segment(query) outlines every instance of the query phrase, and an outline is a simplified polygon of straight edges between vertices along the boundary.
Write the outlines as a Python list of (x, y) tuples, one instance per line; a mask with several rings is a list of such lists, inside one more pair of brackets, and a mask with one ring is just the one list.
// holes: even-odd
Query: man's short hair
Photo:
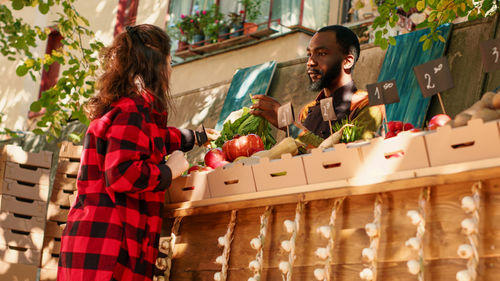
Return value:
[(360, 46), (358, 38), (354, 32), (348, 28), (341, 25), (331, 25), (320, 28), (317, 32), (325, 32), (330, 31), (335, 32), (336, 36), (336, 40), (342, 51), (345, 55), (350, 54), (354, 56), (354, 63), (358, 60), (360, 52)]

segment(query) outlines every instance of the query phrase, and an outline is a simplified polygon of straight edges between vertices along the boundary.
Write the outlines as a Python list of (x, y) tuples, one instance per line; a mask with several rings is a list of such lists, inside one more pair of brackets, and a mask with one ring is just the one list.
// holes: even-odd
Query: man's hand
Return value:
[(171, 153), (166, 162), (166, 164), (170, 169), (172, 173), (172, 179), (174, 179), (180, 176), (189, 168), (189, 164), (185, 157), (183, 152), (177, 150), (172, 153)]
[(277, 113), (279, 108), (281, 104), (272, 98), (265, 95), (256, 95), (251, 98), (257, 100), (251, 107), (250, 114), (263, 117), (265, 119), (275, 127), (278, 128)]

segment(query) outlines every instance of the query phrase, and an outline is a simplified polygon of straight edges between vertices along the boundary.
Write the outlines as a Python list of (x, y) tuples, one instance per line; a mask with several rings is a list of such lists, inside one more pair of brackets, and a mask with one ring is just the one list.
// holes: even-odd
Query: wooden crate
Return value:
[(73, 196), (76, 196), (77, 192), (76, 190), (67, 190), (60, 188), (62, 187), (54, 186), (52, 191), (50, 203), (48, 204), (54, 204), (69, 207), (71, 206)]
[(62, 141), (61, 146), (59, 153), (59, 158), (66, 159), (71, 159), (79, 161), (82, 155), (83, 147), (84, 146), (79, 145), (75, 145), (71, 142), (63, 142)]
[(57, 254), (60, 253), (61, 240), (63, 229), (65, 225), (54, 221), (47, 221), (44, 239), (43, 246), (43, 252), (48, 252)]
[(173, 181), (168, 189), (169, 199), (171, 203), (177, 202), (194, 201), (210, 198), (210, 190), (209, 192), (207, 177), (208, 171), (201, 172), (195, 171), (188, 175), (179, 177)]
[(53, 187), (54, 188), (61, 189), (69, 191), (76, 191), (77, 189), (77, 185), (76, 176), (69, 174), (67, 174), (57, 173), (54, 180)]
[(306, 179), (303, 162), (301, 156), (293, 157), (289, 154), (285, 154), (278, 160), (270, 160), (267, 158), (261, 158), (259, 163), (251, 166), (254, 176), (257, 191), (262, 191), (282, 188), (302, 185), (306, 185)]
[(7, 195), (0, 195), (0, 210), (2, 211), (14, 213), (22, 215), (38, 217), (45, 217), (47, 203), (42, 201), (38, 201), (24, 198)]
[(65, 206), (54, 204), (49, 204), (47, 211), (47, 220), (59, 222), (66, 222), (69, 212), (70, 207), (69, 206)]
[(40, 271), (40, 277), (39, 281), (56, 281), (57, 279), (57, 267), (56, 269), (50, 268), (41, 268)]
[(40, 201), (47, 202), (49, 192), (49, 188), (48, 186), (25, 182), (18, 180), (4, 179), (2, 184), (0, 184), (0, 194), (4, 194), (9, 195)]
[(63, 174), (72, 175), (76, 177), (79, 169), (80, 163), (80, 162), (75, 161), (71, 161), (74, 159), (64, 159), (64, 158), (59, 160), (57, 169), (57, 173), (59, 174)]
[(37, 266), (20, 264), (9, 263), (0, 261), (0, 272), (1, 280), (10, 281), (30, 281), (37, 280), (37, 274), (38, 270)]
[(61, 253), (57, 252), (58, 253), (52, 252), (48, 249), (42, 252), (41, 263), (40, 267), (43, 268), (48, 269), (57, 270), (58, 266), (59, 258), (60, 254)]
[(222, 167), (219, 167), (210, 172), (207, 176), (210, 193), (212, 197), (219, 197), (254, 192), (256, 191), (255, 186), (255, 182), (253, 176), (252, 168), (249, 166), (245, 166), (238, 163), (226, 169)]
[(32, 232), (22, 231), (16, 228), (12, 229), (8, 228), (0, 228), (0, 244), (7, 246), (22, 247), (22, 248), (33, 249), (40, 251), (42, 248), (44, 236), (43, 233), (37, 232), (36, 231)]

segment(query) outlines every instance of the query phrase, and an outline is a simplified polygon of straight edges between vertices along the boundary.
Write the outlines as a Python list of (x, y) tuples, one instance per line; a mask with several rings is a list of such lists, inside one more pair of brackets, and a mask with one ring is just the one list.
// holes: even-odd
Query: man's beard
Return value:
[(313, 91), (320, 91), (325, 88), (327, 88), (331, 85), (332, 81), (336, 80), (340, 75), (341, 71), (342, 65), (341, 66), (342, 61), (335, 62), (325, 73), (321, 70), (317, 70), (317, 73), (321, 75), (321, 78), (317, 81), (313, 82), (309, 76), (310, 82), (310, 89)]

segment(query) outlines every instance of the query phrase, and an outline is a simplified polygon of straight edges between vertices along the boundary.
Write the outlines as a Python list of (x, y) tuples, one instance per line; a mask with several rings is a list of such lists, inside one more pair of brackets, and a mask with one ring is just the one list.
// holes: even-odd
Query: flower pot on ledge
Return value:
[(225, 26), (221, 28), (220, 29), (218, 33), (218, 42), (221, 42), (225, 40), (229, 39), (230, 32), (230, 28), (226, 26)]
[(193, 44), (191, 44), (195, 47), (199, 47), (204, 45), (205, 36), (202, 34), (197, 34), (193, 36)]
[(251, 34), (257, 31), (258, 29), (258, 25), (254, 23), (250, 22), (245, 22), (243, 26), (244, 32), (244, 34)]
[(243, 31), (244, 27), (242, 23), (241, 25), (232, 25), (231, 28), (230, 33), (231, 31), (230, 38), (232, 38), (237, 37), (243, 35)]

